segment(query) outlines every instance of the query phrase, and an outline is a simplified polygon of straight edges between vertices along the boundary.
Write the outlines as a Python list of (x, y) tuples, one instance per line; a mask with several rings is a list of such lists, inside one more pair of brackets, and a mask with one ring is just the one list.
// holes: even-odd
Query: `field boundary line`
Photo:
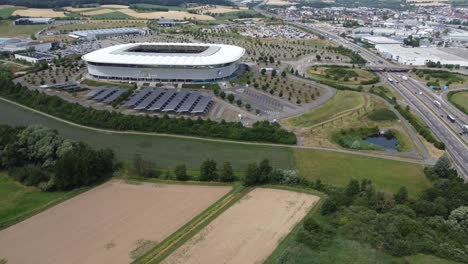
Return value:
[(232, 144), (254, 145), (261, 146), (282, 147), (296, 149), (308, 149), (328, 151), (349, 154), (354, 155), (371, 157), (389, 160), (420, 164), (432, 165), (432, 163), (424, 160), (418, 160), (395, 156), (390, 156), (383, 154), (375, 154), (365, 153), (347, 150), (319, 147), (292, 145), (287, 145), (272, 143), (252, 142), (228, 140), (209, 138), (205, 138), (193, 136), (178, 135), (174, 134), (156, 133), (132, 131), (121, 131), (97, 128), (78, 124), (35, 109), (0, 96), (0, 100), (11, 104), (35, 113), (52, 119), (69, 125), (98, 132), (110, 134), (133, 135), (139, 135), (154, 136), (167, 137), (196, 140), (210, 142), (216, 142)]
[(235, 187), (226, 195), (193, 219), (183, 226), (178, 230), (160, 243), (159, 243), (152, 249), (147, 252), (142, 256), (131, 263), (158, 263), (168, 256), (187, 241), (189, 240), (226, 210), (242, 198), (254, 188), (245, 188), (239, 185)]

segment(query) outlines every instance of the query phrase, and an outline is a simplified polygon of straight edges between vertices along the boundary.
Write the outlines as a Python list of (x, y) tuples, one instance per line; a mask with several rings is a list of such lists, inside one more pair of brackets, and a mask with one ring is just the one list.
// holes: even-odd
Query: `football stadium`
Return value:
[(219, 44), (177, 43), (133, 43), (112, 46), (94, 51), (83, 56), (83, 59), (87, 64), (89, 76), (96, 79), (109, 80), (146, 81), (189, 82), (208, 82), (223, 79), (231, 76), (235, 73), (239, 66), (239, 62), (245, 52), (243, 48), (235, 46)]

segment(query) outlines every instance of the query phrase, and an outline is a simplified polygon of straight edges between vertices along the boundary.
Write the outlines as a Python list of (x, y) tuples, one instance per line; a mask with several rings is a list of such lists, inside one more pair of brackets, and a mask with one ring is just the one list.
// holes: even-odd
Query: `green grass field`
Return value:
[(404, 162), (381, 159), (328, 151), (295, 149), (294, 154), (296, 165), (301, 175), (310, 180), (320, 179), (322, 182), (334, 185), (343, 186), (347, 185), (351, 179), (370, 179), (379, 188), (388, 192), (396, 192), (400, 187), (405, 186), (413, 197), (430, 186), (429, 180), (425, 177), (422, 166)]
[(15, 11), (20, 8), (14, 7), (4, 7), (6, 8), (1, 8), (0, 11), (0, 17), (2, 18), (6, 18), (10, 17), (13, 13)]
[(363, 95), (357, 92), (347, 91), (337, 91), (337, 94), (329, 101), (318, 108), (312, 111), (299, 116), (290, 118), (285, 120), (285, 123), (291, 126), (296, 127), (308, 127), (314, 125), (332, 118), (341, 112), (347, 111), (362, 106), (364, 103), (364, 99)]
[(38, 189), (34, 187), (26, 187), (12, 180), (4, 173), (0, 173), (0, 230), (25, 219), (47, 208), (73, 196), (74, 195), (80, 193), (80, 191), (66, 192), (42, 192)]
[(0, 22), (0, 37), (30, 37), (30, 36), (38, 31), (47, 27), (47, 25), (25, 25), (15, 26), (11, 20), (3, 20), (1, 21)]
[(448, 99), (452, 104), (458, 108), (463, 112), (466, 114), (468, 114), (468, 91), (460, 91), (456, 92), (450, 92), (448, 95)]
[(132, 7), (136, 7), (131, 9), (135, 9), (137, 11), (147, 11), (145, 10), (152, 11), (149, 9), (166, 9), (174, 11), (186, 11), (186, 8), (179, 6), (166, 6), (150, 4), (133, 4)]

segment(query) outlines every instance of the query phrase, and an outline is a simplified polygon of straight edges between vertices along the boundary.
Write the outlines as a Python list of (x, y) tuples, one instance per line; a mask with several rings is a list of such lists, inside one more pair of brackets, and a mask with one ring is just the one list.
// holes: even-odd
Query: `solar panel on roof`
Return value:
[(94, 100), (99, 101), (100, 101), (106, 98), (117, 91), (119, 89), (115, 88), (109, 88), (107, 89), (106, 89), (101, 93), (93, 98)]
[(162, 110), (163, 112), (174, 111), (178, 109), (178, 108), (184, 101), (189, 94), (189, 93), (185, 91), (182, 91), (178, 93), (174, 96), (171, 101), (167, 103), (167, 104)]
[(191, 111), (191, 113), (195, 113), (193, 114), (200, 113), (205, 113), (208, 109), (211, 103), (211, 97), (207, 96), (202, 96), (202, 97)]
[(132, 107), (139, 103), (140, 99), (141, 100), (150, 93), (151, 93), (152, 90), (149, 88), (145, 88), (140, 91), (135, 95), (130, 98), (123, 106)]
[(98, 89), (94, 89), (85, 95), (85, 97), (92, 98), (96, 96), (105, 90), (104, 88), (96, 88)]
[(103, 100), (102, 102), (107, 103), (111, 103), (115, 100), (121, 95), (127, 91), (126, 89), (120, 89), (118, 90)]
[(178, 108), (177, 113), (180, 113), (189, 112), (193, 105), (197, 103), (199, 101), (196, 101), (200, 98), (200, 94), (195, 92), (194, 93), (190, 93), (190, 94), (186, 99), (182, 105)]
[(164, 107), (165, 107), (168, 102), (175, 96), (176, 92), (173, 90), (168, 90), (167, 92), (156, 101), (154, 103), (151, 107), (148, 108), (148, 111), (156, 111), (160, 110)]
[(133, 109), (140, 110), (145, 109), (149, 106), (156, 100), (161, 96), (163, 95), (164, 91), (165, 90), (158, 89), (153, 92), (140, 103)]

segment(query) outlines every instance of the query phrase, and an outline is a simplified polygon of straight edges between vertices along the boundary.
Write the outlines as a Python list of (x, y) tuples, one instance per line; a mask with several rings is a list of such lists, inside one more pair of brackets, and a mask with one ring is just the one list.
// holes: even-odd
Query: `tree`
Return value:
[(234, 181), (234, 175), (232, 167), (230, 163), (231, 162), (225, 162), (224, 161), (223, 166), (220, 172), (219, 180), (223, 182), (229, 182)]
[(241, 107), (242, 105), (242, 100), (241, 99), (237, 99), (236, 102), (237, 106)]
[(345, 191), (347, 195), (351, 197), (356, 195), (359, 194), (360, 190), (360, 186), (359, 181), (355, 179), (351, 179)]
[(174, 172), (175, 175), (177, 180), (184, 181), (189, 180), (190, 178), (190, 177), (187, 173), (186, 165), (184, 164), (180, 164), (175, 167)]
[(443, 154), (438, 160), (435, 165), (434, 164), (433, 170), (438, 176), (444, 178), (448, 178), (450, 170), (451, 170), (451, 163), (449, 158), (447, 154)]
[(317, 61), (320, 61), (321, 59), (321, 57), (318, 53), (316, 56)]
[(200, 170), (200, 180), (203, 181), (213, 181), (218, 180), (218, 175), (216, 165), (217, 165), (215, 161), (211, 159), (207, 159), (209, 160), (205, 160), (201, 165)]
[(404, 187), (400, 187), (396, 194), (394, 194), (394, 199), (396, 203), (401, 204), (407, 203), (406, 202), (408, 198), (408, 193), (406, 187), (402, 186)]
[(265, 159), (261, 161), (258, 167), (257, 179), (256, 183), (260, 184), (265, 183), (267, 182), (273, 170), (273, 169), (268, 159)]
[(273, 71), (272, 69), (271, 76), (271, 77), (275, 77), (277, 74), (277, 72), (275, 68)]
[(333, 199), (329, 198), (327, 198), (320, 208), (320, 213), (323, 215), (327, 215), (336, 212), (338, 208), (335, 201)]
[(228, 94), (227, 98), (230, 103), (232, 103), (233, 102), (235, 98), (233, 94)]
[(253, 163), (249, 164), (246, 170), (244, 177), (243, 182), (245, 186), (251, 186), (257, 184), (258, 167), (256, 163)]
[(467, 233), (468, 233), (468, 206), (463, 206), (456, 209), (451, 212), (448, 218), (447, 223), (450, 227), (457, 231), (463, 231)]
[(226, 96), (226, 93), (223, 91), (221, 91), (219, 95), (223, 100), (224, 100)]
[(286, 74), (286, 70), (283, 70), (281, 74), (281, 75), (283, 78), (286, 77), (287, 73)]

